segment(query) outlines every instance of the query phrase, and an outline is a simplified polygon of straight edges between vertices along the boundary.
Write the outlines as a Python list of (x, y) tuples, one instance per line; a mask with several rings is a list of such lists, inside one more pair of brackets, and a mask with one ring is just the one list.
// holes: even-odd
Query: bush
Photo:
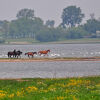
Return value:
[(82, 27), (76, 27), (78, 28), (74, 27), (69, 29), (68, 29), (67, 33), (66, 38), (76, 39), (81, 38), (89, 34), (87, 33), (89, 32), (85, 31)]
[(38, 33), (36, 35), (36, 39), (40, 41), (40, 42), (44, 42), (57, 41), (59, 39), (59, 35), (57, 34), (57, 30), (55, 29), (48, 28), (43, 30), (42, 30)]

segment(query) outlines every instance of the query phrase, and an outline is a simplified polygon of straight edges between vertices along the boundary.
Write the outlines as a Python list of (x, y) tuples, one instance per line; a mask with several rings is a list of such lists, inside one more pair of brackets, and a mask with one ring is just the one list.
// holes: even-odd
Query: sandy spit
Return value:
[(81, 58), (83, 57), (77, 58), (72, 58), (74, 57), (70, 58), (35, 58), (27, 59), (29, 58), (23, 59), (24, 58), (14, 59), (10, 58), (12, 59), (6, 58), (0, 58), (0, 62), (47, 62), (60, 61), (100, 61), (100, 57), (93, 57)]

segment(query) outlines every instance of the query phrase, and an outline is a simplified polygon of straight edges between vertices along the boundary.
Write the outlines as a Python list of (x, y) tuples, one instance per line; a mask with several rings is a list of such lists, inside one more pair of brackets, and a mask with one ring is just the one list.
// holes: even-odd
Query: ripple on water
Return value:
[(92, 61), (94, 62), (90, 61), (58, 61), (60, 62), (55, 61), (53, 62), (11, 62), (3, 63), (5, 62), (0, 62), (0, 78), (26, 78), (24, 77), (28, 78), (32, 78), (37, 77), (45, 78), (49, 77), (47, 78), (60, 77), (79, 77), (91, 75), (100, 75), (100, 62), (98, 61)]

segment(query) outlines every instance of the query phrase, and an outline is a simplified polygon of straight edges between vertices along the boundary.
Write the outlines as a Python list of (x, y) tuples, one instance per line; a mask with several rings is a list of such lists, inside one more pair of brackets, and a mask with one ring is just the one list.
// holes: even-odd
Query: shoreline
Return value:
[(100, 61), (100, 57), (65, 57), (61, 58), (17, 58), (19, 59), (15, 58), (0, 58), (0, 62), (47, 62), (60, 61)]
[(86, 76), (83, 76), (79, 77), (81, 76), (69, 77), (62, 77), (58, 78), (60, 77), (53, 78), (55, 77), (51, 78), (46, 78), (36, 77), (30, 78), (32, 77), (26, 78), (0, 78), (0, 80), (10, 80), (23, 81), (28, 81), (34, 79), (67, 79), (71, 78), (69, 79), (78, 78), (91, 78), (92, 76), (92, 78), (96, 77), (100, 77), (100, 75), (90, 75)]

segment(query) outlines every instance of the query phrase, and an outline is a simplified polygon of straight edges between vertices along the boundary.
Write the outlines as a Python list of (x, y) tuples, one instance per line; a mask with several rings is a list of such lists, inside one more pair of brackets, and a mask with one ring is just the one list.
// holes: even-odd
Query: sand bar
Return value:
[(50, 62), (55, 61), (100, 61), (100, 57), (85, 57), (87, 58), (83, 57), (67, 57), (63, 58), (29, 58), (31, 59), (27, 58), (20, 58), (16, 59), (12, 58), (0, 58), (0, 62), (45, 62), (48, 61), (46, 62), (50, 61), (48, 62), (52, 61)]

